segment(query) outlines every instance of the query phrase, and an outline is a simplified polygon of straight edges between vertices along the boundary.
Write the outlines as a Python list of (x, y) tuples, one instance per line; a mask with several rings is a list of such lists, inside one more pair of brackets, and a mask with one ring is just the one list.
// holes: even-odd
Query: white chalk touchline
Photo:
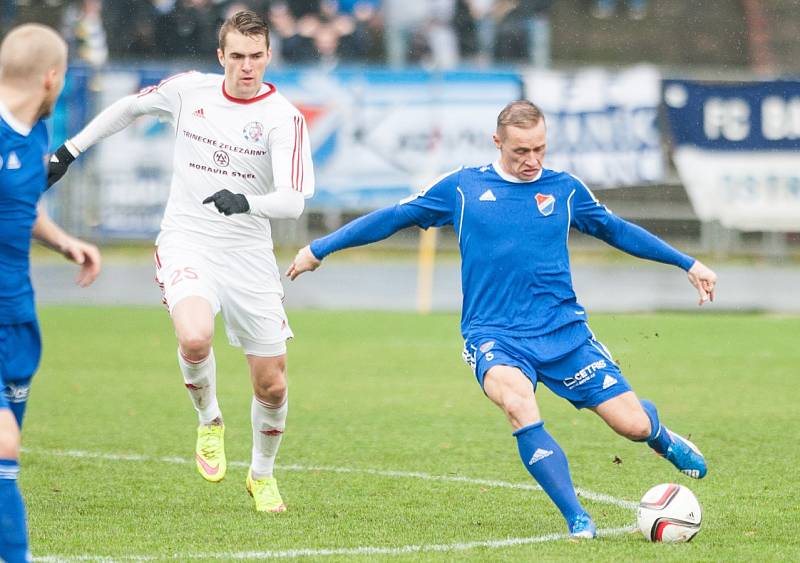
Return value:
[[(187, 553), (152, 556), (147, 555), (113, 556), (84, 555), (78, 556), (59, 556), (55, 555), (36, 557), (34, 561), (51, 562), (95, 561), (99, 562), (204, 559), (252, 559), (347, 555), (395, 555), (426, 552), (464, 551), (482, 547), (498, 548), (553, 541), (569, 538), (568, 534), (548, 534), (540, 536), (444, 544), (410, 545), (395, 547), (383, 547), (367, 546), (347, 548), (323, 549), (304, 548), (279, 551), (204, 553)], [(399, 478), (411, 478), (434, 481), (467, 483), (507, 489), (538, 491), (542, 489), (536, 485), (445, 475), (435, 475), (419, 472), (353, 468), (333, 466), (307, 466), (294, 464), (280, 465), (276, 468), (289, 471), (315, 471), (341, 473), (352, 473)], [(136, 454), (112, 454), (74, 450), (52, 450), (23, 448), (23, 452), (28, 454), (115, 461), (156, 462), (178, 464), (192, 464), (193, 460), (177, 457), (155, 457)], [(579, 495), (590, 500), (627, 509), (635, 509), (639, 504), (583, 489), (575, 488)], [(613, 536), (631, 532), (636, 529), (636, 524), (624, 527), (598, 530), (598, 536)], [(230, 461), (229, 466), (247, 467), (250, 463), (239, 461)]]
[[(229, 560), (312, 557), (317, 556), (356, 555), (399, 555), (413, 553), (463, 551), (479, 548), (496, 548), (511, 547), (567, 539), (569, 534), (550, 534), (525, 538), (509, 538), (501, 540), (491, 540), (446, 544), (410, 545), (395, 547), (363, 547), (328, 549), (298, 549), (279, 551), (262, 551), (207, 553), (185, 553), (156, 556), (141, 556), (137, 555), (116, 557), (83, 555), (69, 557), (53, 556), (37, 557), (33, 560), (51, 563), (61, 562), (66, 563), (82, 561), (112, 562), (117, 561), (143, 561), (166, 560), (214, 559)], [(632, 532), (638, 528), (634, 525), (623, 527), (598, 530), (599, 536), (614, 536)]]

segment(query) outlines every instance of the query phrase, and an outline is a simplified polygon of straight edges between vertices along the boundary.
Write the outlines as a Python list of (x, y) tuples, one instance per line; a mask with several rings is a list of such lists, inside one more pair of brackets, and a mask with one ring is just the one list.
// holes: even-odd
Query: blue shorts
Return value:
[(37, 320), (25, 323), (6, 325), (0, 325), (0, 408), (11, 408), (18, 419), (17, 423), (21, 425), (21, 419), (30, 386), (30, 381), (38, 367), (41, 356), (41, 338)]
[(535, 389), (539, 381), (557, 395), (568, 400), (577, 408), (594, 407), (631, 389), (609, 352), (600, 342), (589, 336), (570, 351), (558, 358), (542, 360), (540, 352), (542, 345), (541, 337), (530, 338), (494, 337), (482, 335), (466, 340), (463, 354), (464, 360), (473, 370), (479, 384), (483, 387), (484, 376), (491, 367), (498, 365), (517, 367), (531, 381)]

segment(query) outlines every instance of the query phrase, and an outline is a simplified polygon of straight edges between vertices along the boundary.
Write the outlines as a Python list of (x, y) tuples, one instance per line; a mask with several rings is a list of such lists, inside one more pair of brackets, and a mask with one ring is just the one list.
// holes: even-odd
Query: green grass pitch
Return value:
[[(800, 448), (797, 410), (800, 318), (749, 315), (679, 314), (594, 316), (594, 333), (609, 347), (639, 395), (656, 401), (666, 425), (694, 440), (707, 456), (710, 475), (700, 482), (687, 479), (644, 447), (616, 436), (591, 412), (580, 412), (540, 387), (539, 402), (548, 429), (566, 450), (577, 487), (622, 501), (637, 501), (648, 488), (662, 482), (678, 482), (693, 489), (704, 510), (702, 531), (691, 544), (651, 545), (637, 532), (618, 532), (587, 543), (552, 537), (566, 531), (561, 517), (541, 491), (525, 489), (534, 483), (518, 460), (515, 442), (503, 414), (485, 398), (462, 360), (457, 315), (301, 311), (289, 312), (296, 338), (289, 344), (290, 412), (276, 472), (289, 511), (281, 515), (256, 514), (243, 486), (250, 453), (250, 385), (245, 361), (239, 350), (228, 346), (220, 325), (217, 332), (218, 391), (227, 426), (228, 475), (221, 484), (204, 483), (191, 464), (196, 420), (176, 366), (176, 343), (165, 311), (155, 309), (70, 307), (41, 310), (46, 355), (34, 384), (24, 431), (21, 484), (27, 502), (33, 555), (50, 560), (225, 560), (273, 555), (323, 561), (543, 561), (800, 561), (798, 496)], [(615, 503), (585, 500), (599, 528), (615, 531), (635, 523), (634, 511)]]

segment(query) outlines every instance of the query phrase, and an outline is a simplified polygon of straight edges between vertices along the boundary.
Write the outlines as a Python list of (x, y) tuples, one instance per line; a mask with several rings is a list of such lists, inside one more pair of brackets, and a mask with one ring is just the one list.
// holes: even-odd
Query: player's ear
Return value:
[(493, 134), (493, 140), (495, 145), (497, 149), (501, 149), (501, 144), (502, 146), (501, 140), (497, 133)]
[(49, 91), (54, 88), (58, 81), (58, 69), (52, 68), (45, 73), (43, 83), (45, 90)]
[(272, 54), (272, 50), (270, 45), (268, 48), (267, 46), (266, 57), (266, 65), (269, 65), (270, 61), (271, 63)]
[(218, 60), (221, 66), (225, 67), (224, 60), (224, 53), (221, 48), (220, 50), (218, 47), (217, 52)]

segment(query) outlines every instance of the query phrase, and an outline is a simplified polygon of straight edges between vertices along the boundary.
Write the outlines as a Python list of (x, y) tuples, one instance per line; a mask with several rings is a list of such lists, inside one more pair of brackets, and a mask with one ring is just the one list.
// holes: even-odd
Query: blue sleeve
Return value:
[(396, 232), (414, 224), (413, 220), (400, 210), (400, 204), (377, 210), (352, 221), (327, 236), (314, 240), (310, 246), (312, 252), (317, 259), (321, 259), (334, 252), (347, 248), (364, 245), (387, 238)]
[(638, 226), (616, 216), (597, 200), (589, 189), (576, 179), (576, 186), (572, 202), (572, 217), (571, 226), (584, 233), (594, 236), (623, 251), (634, 256), (676, 266), (688, 271), (694, 263), (695, 259), (677, 250), (653, 234)]
[(315, 257), (321, 260), (331, 253), (347, 248), (364, 245), (387, 238), (399, 230), (414, 225), (427, 229), (432, 226), (444, 226), (453, 222), (453, 209), (458, 171), (442, 177), (417, 194), (405, 199), (393, 206), (374, 211), (351, 222), (330, 234), (312, 242), (310, 248)]

